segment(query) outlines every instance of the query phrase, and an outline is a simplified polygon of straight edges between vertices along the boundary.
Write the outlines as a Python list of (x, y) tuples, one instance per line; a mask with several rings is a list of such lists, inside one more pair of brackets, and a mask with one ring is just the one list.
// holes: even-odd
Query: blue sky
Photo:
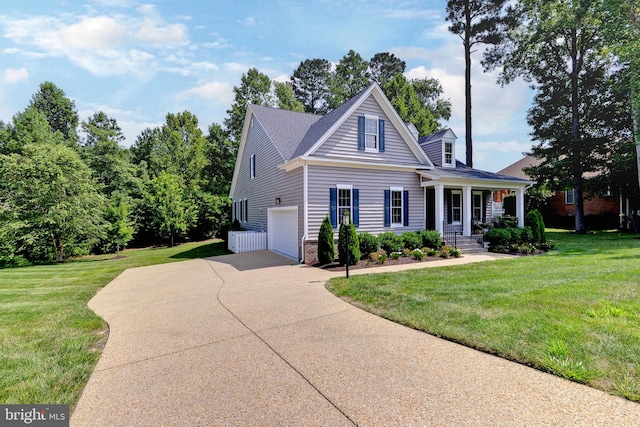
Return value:
[[(42, 81), (52, 81), (75, 101), (81, 121), (102, 110), (119, 122), (129, 146), (144, 128), (162, 125), (167, 113), (187, 110), (196, 115), (204, 131), (213, 123), (222, 123), (233, 98), (233, 86), (240, 85), (240, 76), (252, 66), (276, 80), (286, 81), (302, 60), (313, 58), (324, 58), (336, 64), (351, 48), (368, 60), (377, 52), (390, 52), (407, 62), (406, 76), (410, 78), (437, 77), (444, 87), (444, 94), (453, 104), (452, 119), (446, 124), (459, 136), (455, 156), (464, 162), (464, 66), (462, 42), (448, 31), (444, 16), (445, 0), (422, 1), (404, 0), (320, 0), (310, 1), (276, 0), (197, 1), (75, 0), (11, 0), (0, 9), (0, 120), (10, 122), (14, 114), (24, 109)], [(479, 63), (480, 53), (474, 56), (473, 84), (474, 167), (495, 172), (520, 159), (531, 146), (525, 117), (533, 96), (523, 81), (502, 88), (495, 83), (496, 73), (483, 74)]]

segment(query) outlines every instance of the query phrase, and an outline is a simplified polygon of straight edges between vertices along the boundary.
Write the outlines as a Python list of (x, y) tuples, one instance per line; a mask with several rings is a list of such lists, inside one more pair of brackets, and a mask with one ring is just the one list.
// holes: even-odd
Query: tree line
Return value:
[(204, 239), (215, 237), (230, 219), (230, 202), (228, 195), (247, 105), (251, 103), (324, 115), (375, 81), (381, 85), (404, 120), (414, 122), (422, 134), (434, 132), (450, 117), (451, 103), (442, 98), (442, 87), (436, 79), (407, 80), (404, 76), (405, 62), (388, 53), (379, 53), (368, 62), (351, 50), (333, 69), (326, 59), (303, 60), (288, 82), (276, 82), (253, 67), (242, 75), (240, 85), (234, 87), (234, 100), (222, 125), (213, 122), (206, 133), (201, 130), (197, 117), (190, 112), (168, 113), (162, 126), (144, 129), (129, 148), (123, 146), (124, 136), (117, 120), (100, 111), (81, 122), (73, 101), (52, 82), (43, 82), (24, 110), (15, 115), (11, 123), (0, 122), (0, 266), (57, 261), (84, 254), (117, 252), (126, 246), (171, 245), (183, 239)]
[(536, 93), (527, 117), (534, 143), (530, 154), (542, 161), (540, 165), (526, 171), (537, 183), (532, 192), (542, 203), (544, 197), (559, 191), (575, 189), (575, 232), (585, 233), (584, 198), (599, 194), (621, 194), (639, 202), (638, 187), (640, 180), (640, 65), (640, 4), (637, 0), (448, 0), (446, 8), (450, 31), (460, 37), (464, 47), (466, 67), (466, 128), (467, 164), (472, 166), (470, 54), (481, 44), (485, 47), (482, 60), (483, 70), (499, 70), (498, 84), (504, 85), (522, 77)]

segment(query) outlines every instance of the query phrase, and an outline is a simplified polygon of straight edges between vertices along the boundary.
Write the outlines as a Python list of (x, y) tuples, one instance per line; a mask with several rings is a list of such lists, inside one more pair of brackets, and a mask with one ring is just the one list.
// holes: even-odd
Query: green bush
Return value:
[(340, 224), (339, 233), (338, 252), (340, 265), (346, 265), (346, 254), (345, 247), (349, 252), (349, 265), (355, 265), (360, 260), (361, 256), (357, 232), (354, 224), (352, 222), (349, 226), (349, 241), (347, 246), (346, 242), (346, 227), (344, 224)]
[(511, 233), (509, 229), (503, 228), (494, 228), (487, 231), (484, 236), (485, 241), (488, 242), (490, 247), (494, 248), (498, 246), (508, 246), (511, 241)]
[(363, 257), (367, 254), (378, 252), (380, 245), (377, 237), (366, 232), (358, 233), (359, 244), (361, 253)]
[(412, 255), (415, 260), (422, 260), (425, 258), (425, 254), (422, 250), (418, 249), (414, 249), (416, 250), (413, 250)]
[(509, 228), (516, 228), (518, 225), (518, 218), (514, 216), (508, 215), (502, 216), (498, 215), (493, 218), (493, 224), (494, 228), (502, 229)]
[(369, 257), (370, 259), (378, 264), (383, 264), (386, 262), (387, 258), (387, 254), (384, 250), (380, 250), (375, 252), (370, 253)]
[(512, 232), (513, 238), (512, 243), (520, 244), (524, 244), (533, 242), (532, 229), (529, 227), (524, 227), (520, 228), (515, 228), (511, 229), (511, 234)]
[(415, 232), (409, 231), (411, 232), (405, 232), (400, 235), (403, 245), (403, 247), (412, 250), (417, 248), (421, 248), (423, 245), (422, 241), (422, 237), (419, 232)]
[(390, 255), (390, 256), (393, 260), (397, 260), (401, 257), (401, 253), (399, 252), (395, 252)]
[(543, 217), (540, 211), (536, 209), (536, 210), (533, 211), (535, 212), (538, 219), (540, 234), (540, 238), (539, 242), (541, 243), (545, 243), (546, 242), (546, 238), (545, 225)]
[(525, 218), (525, 224), (530, 227), (531, 227), (532, 233), (533, 242), (539, 243), (537, 242), (543, 243), (546, 239), (545, 232), (545, 228), (544, 221), (540, 212), (536, 209), (530, 211)]
[(328, 216), (325, 216), (320, 228), (318, 238), (318, 259), (320, 264), (327, 264), (332, 263), (335, 259), (334, 234), (332, 225)]
[(383, 249), (388, 253), (401, 252), (404, 247), (404, 245), (401, 238), (392, 232), (384, 232), (386, 233), (381, 233), (378, 237), (381, 249)]
[(424, 230), (419, 233), (422, 240), (422, 247), (432, 248), (435, 249), (439, 249), (442, 244), (442, 240), (441, 236), (439, 232), (435, 230)]

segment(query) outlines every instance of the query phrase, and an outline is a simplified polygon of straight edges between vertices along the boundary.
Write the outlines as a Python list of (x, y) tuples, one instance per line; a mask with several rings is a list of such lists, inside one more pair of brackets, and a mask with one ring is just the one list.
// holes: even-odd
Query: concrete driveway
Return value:
[[(324, 284), (333, 274), (306, 266), (292, 265), (290, 260), (266, 251), (139, 268), (127, 270), (91, 299), (89, 306), (110, 324), (109, 340), (72, 416), (72, 426), (204, 426), (221, 425), (264, 426), (308, 426), (373, 425), (377, 426), (472, 425), (595, 425), (639, 425), (640, 405), (392, 323), (353, 307), (325, 291)], [(482, 259), (468, 256), (465, 261)]]

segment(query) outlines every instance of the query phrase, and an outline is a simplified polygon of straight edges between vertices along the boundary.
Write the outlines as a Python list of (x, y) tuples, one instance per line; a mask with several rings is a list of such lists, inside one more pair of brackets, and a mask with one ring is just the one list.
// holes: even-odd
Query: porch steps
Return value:
[[(481, 237), (476, 235), (472, 236), (462, 236), (458, 235), (456, 238), (456, 247), (461, 250), (463, 255), (468, 254), (481, 253), (488, 252), (487, 248), (483, 247), (482, 243), (478, 241)], [(445, 244), (449, 246), (454, 246), (454, 242), (452, 240), (451, 242), (445, 241)]]

